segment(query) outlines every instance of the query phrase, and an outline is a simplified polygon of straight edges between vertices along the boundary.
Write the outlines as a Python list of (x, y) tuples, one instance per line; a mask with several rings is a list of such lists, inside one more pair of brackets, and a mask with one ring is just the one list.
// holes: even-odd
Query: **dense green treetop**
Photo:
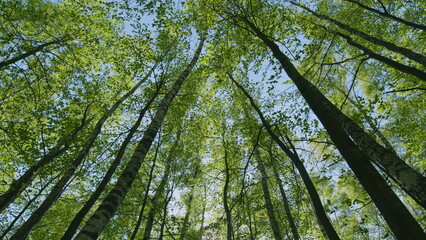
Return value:
[[(284, 239), (293, 239), (279, 184), (283, 184), (295, 224), (302, 239), (326, 239), (314, 212), (308, 192), (298, 172), (288, 157), (271, 138), (246, 97), (231, 80), (230, 75), (252, 96), (276, 135), (284, 142), (291, 143), (303, 162), (317, 190), (329, 218), (341, 239), (393, 239), (394, 234), (338, 150), (329, 134), (272, 52), (259, 36), (253, 26), (275, 43), (302, 75), (342, 112), (361, 126), (383, 146), (392, 150), (412, 168), (424, 176), (426, 168), (426, 77), (426, 66), (421, 62), (426, 53), (426, 1), (409, 1), (323, 0), (319, 1), (261, 0), (153, 0), (149, 1), (83, 0), (2, 0), (0, 7), (0, 194), (6, 193), (11, 185), (27, 171), (62, 146), (70, 146), (50, 162), (38, 169), (7, 208), (0, 215), (0, 238), (8, 239), (31, 216), (80, 152), (101, 117), (123, 96), (146, 77), (137, 90), (117, 108), (105, 122), (92, 147), (55, 202), (28, 235), (28, 239), (60, 239), (74, 217), (101, 181), (142, 109), (152, 97), (156, 97), (127, 147), (122, 160), (99, 199), (84, 218), (82, 227), (116, 183), (161, 104), (161, 100), (168, 92), (189, 63), (200, 39), (207, 38), (200, 57), (177, 94), (129, 191), (102, 233), (99, 239), (129, 239), (134, 230), (144, 201), (143, 219), (135, 239), (142, 239), (146, 220), (151, 209), (156, 208), (151, 238), (177, 239), (185, 228), (185, 239), (227, 239), (227, 207), (232, 217), (233, 239), (270, 239), (274, 237), (265, 207), (259, 170), (254, 154), (256, 149), (264, 163), (273, 206)], [(378, 166), (380, 173), (422, 227), (426, 228), (426, 211)], [(167, 165), (171, 164), (170, 175), (163, 192), (155, 194)], [(228, 204), (224, 206), (224, 188)], [(186, 212), (188, 225), (183, 227)], [(167, 162), (172, 151), (171, 163)]]

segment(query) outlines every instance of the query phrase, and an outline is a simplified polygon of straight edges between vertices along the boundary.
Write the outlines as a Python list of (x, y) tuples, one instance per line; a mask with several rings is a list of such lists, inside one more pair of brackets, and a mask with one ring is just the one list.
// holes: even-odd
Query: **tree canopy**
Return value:
[(0, 4), (0, 162), (0, 239), (228, 239), (425, 239), (426, 217), (426, 1), (321, 0), (317, 1), (269, 0), (132, 0), (2, 0)]

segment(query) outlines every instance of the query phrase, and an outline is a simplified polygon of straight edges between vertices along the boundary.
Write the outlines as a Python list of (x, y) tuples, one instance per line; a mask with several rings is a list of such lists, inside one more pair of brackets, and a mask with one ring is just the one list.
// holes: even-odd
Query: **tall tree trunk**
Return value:
[(21, 211), (16, 215), (14, 219), (4, 231), (0, 237), (0, 239), (5, 239), (6, 235), (11, 231), (14, 225), (21, 217), (24, 213), (32, 204), (43, 192), (47, 187), (55, 178), (53, 178), (41, 188), (38, 193), (34, 195), (34, 197), (29, 200)]
[(385, 12), (380, 11), (370, 7), (363, 4), (358, 1), (352, 0), (345, 0), (345, 1), (353, 3), (364, 9), (377, 14), (381, 16), (395, 21), (406, 25), (412, 27), (420, 29), (426, 31), (426, 25), (419, 24), (411, 22), (388, 13), (387, 11)]
[(304, 9), (310, 13), (318, 18), (323, 19), (336, 25), (340, 28), (365, 40), (371, 43), (385, 48), (396, 53), (403, 55), (412, 60), (426, 66), (426, 56), (423, 55), (406, 48), (398, 46), (390, 42), (379, 39), (373, 36), (367, 34), (359, 30), (355, 29), (332, 18), (315, 12), (307, 7), (295, 2), (290, 0), (289, 2), (299, 7)]
[(71, 145), (71, 142), (75, 139), (77, 135), (83, 128), (86, 124), (87, 113), (90, 103), (84, 113), (83, 119), (81, 120), (81, 124), (74, 128), (71, 134), (59, 140), (55, 146), (49, 150), (47, 154), (40, 159), (36, 164), (31, 167), (18, 179), (13, 181), (8, 190), (4, 194), (0, 196), (0, 212), (4, 211), (16, 198), (25, 188), (31, 184), (36, 172), (43, 168), (46, 164), (51, 163), (54, 159), (62, 154), (68, 150)]
[(159, 147), (160, 147), (160, 143), (159, 142), (153, 159), (153, 160), (151, 168), (149, 173), (147, 186), (146, 186), (143, 199), (142, 201), (141, 208), (139, 213), (138, 218), (131, 236), (130, 239), (130, 240), (134, 240), (135, 239), (140, 227), (145, 209), (148, 199), (150, 189), (153, 178), (153, 173), (156, 165), (156, 161), (158, 153)]
[(186, 211), (183, 223), (181, 228), (179, 240), (183, 240), (185, 239), (189, 221), (189, 218), (191, 213), (193, 197), (194, 197), (195, 185), (195, 181), (198, 175), (199, 171), (199, 166), (197, 165), (194, 170), (191, 182), (192, 181), (190, 193), (189, 197), (188, 202), (186, 205)]
[[(370, 135), (361, 127), (343, 113), (323, 96), (322, 96), (325, 100), (330, 111), (334, 112), (338, 120), (345, 130), (358, 145), (370, 158), (374, 162), (381, 168), (403, 188), (415, 201), (425, 209), (426, 209), (426, 177), (414, 169), (401, 159), (393, 149), (388, 145), (382, 146)], [(388, 140), (384, 140), (385, 145)], [(316, 90), (321, 94), (318, 89)]]
[[(253, 149), (254, 148), (253, 152), (257, 165), (257, 167), (261, 175), (261, 182), (264, 200), (267, 213), (268, 217), (275, 239), (279, 240), (283, 239), (279, 225), (275, 215), (269, 188), (268, 181), (268, 175), (265, 168), (265, 165), (258, 148), (259, 140), (262, 129), (260, 130), (257, 139), (252, 138)], [(251, 121), (250, 114), (247, 108), (244, 107), (244, 112), (246, 116), (249, 120), (248, 125), (249, 129), (254, 129), (253, 125), (254, 125)]]
[(60, 43), (65, 41), (61, 39), (57, 39), (40, 45), (35, 47), (32, 49), (15, 57), (11, 58), (11, 59), (0, 62), (0, 69), (3, 67), (13, 64), (28, 57), (37, 53), (41, 51), (45, 48), (51, 45), (59, 44)]
[[(273, 169), (275, 177), (277, 181), (282, 198), (284, 207), (286, 212), (287, 220), (288, 220), (293, 237), (294, 240), (299, 240), (300, 238), (293, 216), (291, 212), (287, 196), (284, 189), (282, 181), (276, 168), (275, 164), (272, 164)], [(272, 150), (268, 149), (271, 161), (275, 158), (273, 158)]]
[(167, 193), (165, 198), (166, 198), (163, 208), (163, 212), (162, 217), (160, 228), (160, 234), (158, 240), (163, 240), (164, 236), (164, 229), (166, 224), (167, 218), (167, 211), (168, 205), (170, 202), (173, 196), (173, 189), (169, 189)]
[(228, 74), (230, 78), (249, 100), (251, 105), (258, 115), (263, 125), (271, 137), (291, 160), (298, 170), (301, 177), (306, 187), (313, 204), (316, 215), (321, 226), (328, 238), (332, 240), (336, 239), (340, 239), (338, 235), (327, 216), (321, 201), (314, 185), (303, 163), (300, 159), (295, 151), (290, 150), (290, 147), (283, 142), (278, 137), (272, 130), (271, 126), (266, 120), (262, 113), (255, 103), (253, 99), (247, 91), (237, 82), (235, 80), (231, 74)]
[[(355, 101), (355, 100), (348, 96), (347, 95), (347, 100), (355, 107), (360, 111), (367, 123), (373, 131), (374, 133), (380, 140), (384, 145), (386, 149), (387, 149), (395, 154), (397, 154), (396, 152), (390, 143), (387, 139), (375, 124), (372, 120), (371, 117), (366, 114), (365, 111), (360, 104)], [(400, 181), (394, 177), (394, 174), (392, 174), (386, 169), (382, 166), (378, 164), (375, 162), (377, 167), (378, 167), (388, 176), (405, 192), (414, 200), (421, 206), (423, 205), (422, 200), (417, 197), (417, 195), (414, 195), (410, 190), (405, 187), (405, 184)], [(346, 96), (346, 94), (342, 89), (338, 89), (338, 91), (342, 94)]]
[(128, 145), (132, 139), (135, 133), (139, 127), (144, 116), (146, 112), (157, 97), (160, 89), (161, 89), (162, 83), (160, 83), (159, 86), (154, 94), (148, 101), (140, 112), (137, 120), (130, 130), (128, 134), (124, 140), (114, 160), (100, 183), (89, 199), (86, 202), (79, 212), (75, 216), (61, 239), (64, 240), (71, 239), (74, 235), (78, 227), (86, 215), (92, 207), (106, 187), (109, 181), (113, 175), (116, 169), (121, 162), (123, 156)]
[[(396, 180), (407, 193), (421, 206), (426, 209), (426, 177), (414, 169), (406, 163), (391, 149), (383, 147), (379, 144), (357, 124), (339, 110), (327, 100), (329, 104), (327, 106), (336, 114), (344, 129), (353, 139), (364, 152), (391, 177)], [(337, 34), (350, 40), (348, 36), (333, 31), (333, 33)], [(426, 80), (426, 73), (425, 76), (422, 80)], [(386, 59), (392, 61), (394, 60)]]
[[(425, 234), (414, 218), (373, 166), (368, 155), (360, 150), (352, 140), (353, 138), (356, 142), (357, 136), (351, 135), (352, 139), (348, 135), (345, 131), (352, 132), (347, 128), (355, 125), (350, 123), (349, 118), (342, 119), (342, 113), (312, 84), (299, 73), (290, 60), (279, 48), (276, 44), (272, 41), (252, 23), (246, 19), (243, 19), (254, 32), (270, 49), (275, 57), (281, 64), (287, 74), (293, 81), (308, 104), (324, 126), (333, 142), (348, 164), (373, 201), (396, 236), (401, 239), (421, 239), (426, 238)], [(375, 147), (383, 149), (390, 152), (378, 144), (373, 145), (368, 142), (371, 146), (363, 145), (363, 149), (370, 147), (370, 152), (377, 154)], [(363, 131), (366, 135), (371, 138), (368, 134)], [(407, 175), (407, 178), (413, 178)], [(355, 132), (360, 134), (362, 132)], [(416, 182), (415, 185), (420, 184)]]
[(283, 184), (280, 178), (279, 177), (278, 173), (274, 170), (278, 184), (281, 196), (282, 196), (283, 204), (286, 211), (286, 215), (289, 222), (290, 227), (292, 232), (293, 238), (293, 239), (298, 240), (300, 237), (291, 212), (286, 194), (284, 189)]
[(387, 139), (372, 120), (372, 119), (366, 112), (363, 108), (361, 104), (357, 103), (354, 99), (349, 96), (349, 93), (344, 92), (344, 90), (339, 88), (337, 90), (351, 103), (362, 115), (365, 120), (374, 133), (380, 140), (384, 145), (386, 149), (387, 149), (391, 151), (396, 154), (396, 152), (390, 143)]
[(184, 81), (189, 75), (198, 60), (204, 41), (203, 37), (190, 63), (178, 78), (172, 88), (164, 97), (161, 102), (153, 119), (144, 134), (129, 162), (119, 178), (116, 184), (104, 200), (91, 218), (90, 218), (76, 238), (77, 240), (86, 239), (96, 239), (104, 228), (108, 222), (115, 213), (118, 206), (122, 201), (133, 183), (143, 161), (148, 152), (157, 133), (165, 117), (171, 103), (179, 91), (180, 88)]
[(274, 210), (270, 194), (268, 183), (268, 175), (267, 175), (263, 160), (260, 155), (260, 151), (258, 149), (256, 145), (254, 155), (257, 162), (257, 167), (258, 169), (261, 174), (261, 181), (262, 189), (264, 197), (265, 205), (267, 212), (270, 224), (274, 234), (275, 240), (279, 240), (283, 239), (279, 226), (279, 225), (274, 213)]
[(201, 222), (200, 227), (198, 231), (199, 240), (203, 240), (204, 230), (205, 215), (206, 209), (207, 192), (207, 188), (204, 184), (203, 189), (204, 187), (204, 198), (202, 211), (201, 216)]
[(222, 141), (224, 148), (224, 153), (225, 173), (225, 181), (223, 189), (223, 195), (222, 199), (226, 218), (225, 220), (226, 224), (227, 232), (226, 239), (229, 240), (233, 240), (233, 234), (232, 215), (231, 210), (229, 206), (228, 197), (229, 186), (230, 180), (230, 169), (228, 156), (228, 152), (226, 140), (224, 138), (224, 133), (222, 136)]
[(173, 145), (165, 161), (166, 163), (165, 169), (161, 180), (159, 186), (158, 186), (152, 199), (151, 198), (152, 205), (146, 221), (145, 229), (142, 240), (149, 240), (153, 226), (155, 218), (156, 213), (161, 209), (161, 205), (165, 203), (164, 200), (159, 199), (164, 196), (164, 192), (168, 183), (175, 150), (178, 144), (180, 136), (180, 129), (178, 134), (177, 139)]
[(376, 53), (370, 49), (356, 42), (349, 36), (345, 34), (336, 31), (330, 30), (323, 26), (319, 25), (320, 26), (324, 28), (328, 31), (345, 39), (349, 45), (350, 45), (359, 49), (369, 56), (370, 57), (379, 61), (401, 72), (409, 74), (416, 77), (422, 81), (426, 81), (426, 73), (414, 67), (408, 66), (400, 63), (389, 58)]
[(74, 160), (60, 179), (56, 184), (38, 209), (34, 211), (30, 218), (24, 223), (12, 237), (11, 240), (18, 239), (23, 239), (29, 234), (31, 230), (40, 220), (57, 199), (64, 190), (65, 187), (79, 166), (85, 158), (89, 152), (101, 130), (103, 125), (106, 121), (127, 98), (129, 98), (150, 75), (154, 70), (157, 64), (155, 64), (151, 69), (147, 75), (140, 81), (128, 92), (113, 104), (113, 105), (98, 121), (95, 127), (85, 143), (83, 148)]
[[(254, 240), (256, 239), (255, 236), (253, 229), (253, 223), (251, 211), (251, 207), (249, 203), (251, 201), (247, 199), (248, 200), (244, 201), (243, 202), (244, 205), (244, 202), (246, 202), (247, 206), (246, 211), (247, 209), (248, 221), (249, 219), (248, 225), (250, 240)], [(247, 198), (247, 196), (245, 197)]]
[(345, 115), (339, 111), (338, 114), (338, 120), (343, 128), (350, 136), (364, 153), (375, 163), (385, 170), (390, 176), (398, 181), (406, 190), (422, 207), (426, 209), (426, 177), (418, 172), (410, 166), (392, 151), (382, 146), (371, 136), (367, 133), (357, 124)]
[(192, 185), (191, 190), (191, 191), (188, 202), (186, 209), (186, 211), (183, 223), (181, 228), (179, 240), (183, 240), (185, 239), (188, 226), (190, 214), (191, 214), (192, 201), (193, 199), (194, 188)]

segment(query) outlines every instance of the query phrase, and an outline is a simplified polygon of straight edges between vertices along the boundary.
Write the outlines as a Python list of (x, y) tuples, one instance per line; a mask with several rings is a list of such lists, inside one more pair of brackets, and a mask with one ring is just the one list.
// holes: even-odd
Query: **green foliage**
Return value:
[[(148, 183), (152, 181), (148, 195), (148, 200), (137, 237), (142, 238), (144, 224), (149, 210), (166, 202), (166, 190), (158, 201), (152, 201), (177, 134), (181, 130), (180, 142), (174, 153), (170, 179), (166, 189), (174, 189), (164, 218), (161, 210), (157, 210), (152, 237), (160, 237), (161, 223), (165, 218), (164, 239), (179, 239), (186, 212), (190, 210), (186, 239), (225, 239), (227, 228), (223, 199), (226, 169), (225, 156), (229, 167), (229, 181), (228, 197), (235, 239), (272, 239), (273, 235), (265, 208), (260, 175), (253, 157), (254, 139), (266, 164), (272, 201), (284, 238), (291, 239), (289, 223), (273, 170), (277, 170), (284, 185), (295, 222), (302, 239), (324, 239), (316, 220), (306, 189), (290, 161), (270, 139), (253, 113), (247, 100), (230, 80), (228, 74), (232, 74), (254, 98), (277, 135), (291, 139), (312, 178), (331, 221), (342, 239), (392, 239), (392, 234), (367, 195), (339, 154), (322, 126), (268, 49), (247, 25), (243, 17), (250, 20), (285, 52), (300, 72), (316, 86), (334, 104), (364, 128), (380, 142), (379, 132), (390, 142), (394, 149), (408, 164), (421, 173), (426, 170), (426, 117), (425, 82), (374, 59), (331, 31), (350, 33), (286, 1), (240, 0), (137, 1), (67, 0), (5, 0), (0, 3), (0, 61), (0, 90), (0, 194), (6, 193), (9, 185), (60, 143), (66, 141), (72, 147), (37, 172), (35, 178), (0, 216), (0, 235), (5, 231), (17, 215), (34, 196), (40, 195), (23, 213), (5, 237), (10, 236), (33, 213), (82, 147), (100, 117), (141, 79), (153, 65), (158, 64), (153, 74), (107, 121), (90, 152), (60, 197), (29, 235), (28, 239), (60, 239), (73, 217), (89, 197), (105, 174), (138, 114), (160, 83), (160, 95), (168, 91), (188, 62), (199, 38), (206, 37), (207, 43), (200, 60), (174, 101), (161, 129), (127, 196), (102, 234), (100, 239), (128, 239), (133, 232)], [(301, 1), (311, 9), (371, 35), (422, 54), (426, 53), (426, 32), (382, 17), (345, 0)], [(424, 1), (379, 1), (364, 1), (358, 1), (382, 12), (384, 6), (387, 12), (412, 22), (425, 23)], [(154, 102), (128, 147), (122, 162), (102, 195), (101, 200), (115, 183), (159, 105), (159, 96)], [(354, 40), (375, 52), (398, 62), (425, 72), (425, 66), (351, 34)], [(426, 214), (413, 200), (388, 181), (424, 228)], [(84, 128), (73, 138), (68, 137), (84, 120)], [(156, 161), (151, 180), (149, 176), (154, 157)], [(13, 58), (21, 58), (11, 63), (5, 64)], [(90, 210), (96, 210), (99, 200)]]

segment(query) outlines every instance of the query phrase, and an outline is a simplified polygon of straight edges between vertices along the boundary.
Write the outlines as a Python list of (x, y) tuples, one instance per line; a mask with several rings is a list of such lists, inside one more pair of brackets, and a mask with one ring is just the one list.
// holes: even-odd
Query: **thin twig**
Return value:
[(350, 93), (352, 90), (355, 84), (357, 77), (357, 75), (363, 63), (367, 60), (368, 60), (368, 56), (367, 58), (362, 59), (357, 68), (354, 74), (352, 82), (348, 91), (346, 95), (345, 96), (344, 100), (341, 105), (340, 108), (341, 111), (348, 98)]
[(359, 57), (367, 55), (364, 53), (362, 54), (360, 54), (354, 57), (343, 60), (338, 62), (328, 63), (321, 63), (321, 65), (336, 65), (344, 63), (355, 59)]
[(385, 94), (392, 93), (401, 92), (410, 91), (417, 90), (426, 91), (426, 88), (418, 87), (412, 87), (414, 88), (403, 89), (399, 89), (385, 92)]

